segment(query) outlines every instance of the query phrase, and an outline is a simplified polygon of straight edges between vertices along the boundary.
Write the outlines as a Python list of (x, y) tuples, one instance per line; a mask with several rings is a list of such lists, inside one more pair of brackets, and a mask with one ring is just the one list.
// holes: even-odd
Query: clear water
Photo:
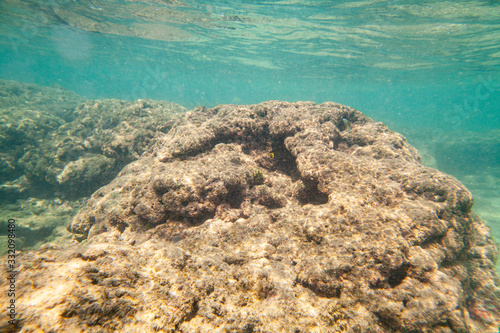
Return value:
[(0, 5), (0, 78), (47, 85), (59, 85), (88, 98), (114, 98), (130, 100), (145, 98), (169, 100), (190, 108), (198, 105), (213, 106), (224, 103), (247, 104), (273, 99), (288, 100), (334, 101), (351, 106), (403, 133), (421, 152), (425, 163), (456, 176), (474, 193), (476, 201), (475, 210), (492, 228), (495, 236), (500, 240), (500, 4), (498, 0), (483, 1), (382, 1), (376, 0), (354, 1), (284, 0), (239, 1), (111, 0), (106, 1), (48, 0), (1, 0)]

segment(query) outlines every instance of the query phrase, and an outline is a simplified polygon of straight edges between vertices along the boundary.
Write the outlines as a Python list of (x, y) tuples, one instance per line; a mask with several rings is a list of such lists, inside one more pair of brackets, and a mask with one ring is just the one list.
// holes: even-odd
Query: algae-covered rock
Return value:
[[(24, 175), (25, 171), (19, 166), (18, 161), (29, 150), (40, 145), (49, 138), (51, 133), (65, 123), (65, 119), (70, 116), (73, 110), (84, 99), (69, 91), (55, 87), (42, 87), (31, 84), (24, 84), (13, 81), (0, 81), (0, 184), (4, 185), (7, 181), (13, 181)], [(8, 186), (1, 189), (6, 191)], [(10, 188), (16, 188), (13, 184)]]
[[(173, 103), (143, 100), (132, 102), (113, 100), (87, 101), (70, 91), (57, 87), (43, 87), (36, 85), (0, 80), (0, 218), (4, 221), (15, 217), (19, 222), (17, 250), (23, 249), (56, 239), (67, 239), (66, 235), (62, 236), (64, 229), (87, 196), (113, 179), (123, 166), (136, 159), (151, 145), (154, 140), (167, 132), (178, 114), (184, 112), (184, 108)], [(0, 237), (6, 237), (7, 230), (0, 223)], [(0, 254), (7, 252), (7, 247), (0, 248)]]
[(60, 332), (116, 331), (145, 332), (497, 332), (500, 321), (500, 282), (493, 268), (499, 253), (487, 226), (472, 213), (473, 198), (468, 190), (453, 177), (423, 166), (417, 153), (402, 136), (353, 109), (335, 103), (287, 102), (272, 101), (250, 106), (223, 105), (212, 109), (198, 108), (186, 114), (143, 156), (125, 167), (112, 182), (96, 191), (68, 228), (83, 244), (63, 249), (24, 254), (19, 276), (19, 311), (24, 331), (56, 330)]
[(94, 191), (111, 180), (125, 165), (136, 159), (151, 145), (154, 138), (168, 132), (177, 114), (185, 112), (185, 108), (173, 103), (144, 100), (129, 102), (114, 100), (85, 101), (75, 94), (57, 87), (49, 88), (8, 81), (0, 81), (0, 114), (1, 118), (0, 125), (0, 196), (10, 199), (30, 196), (79, 198), (90, 195)]
[(169, 130), (176, 113), (183, 112), (183, 108), (172, 103), (141, 100), (134, 102), (129, 102), (114, 100), (104, 100), (102, 101), (92, 101), (81, 104), (74, 110), (74, 120), (63, 125), (52, 134), (52, 140), (48, 143), (30, 151), (21, 158), (19, 163), (28, 173), (34, 177), (33, 182), (47, 182), (61, 192), (71, 196), (78, 195), (89, 195), (100, 186), (104, 185), (114, 177), (122, 167), (139, 157), (147, 148), (158, 134), (163, 134)]

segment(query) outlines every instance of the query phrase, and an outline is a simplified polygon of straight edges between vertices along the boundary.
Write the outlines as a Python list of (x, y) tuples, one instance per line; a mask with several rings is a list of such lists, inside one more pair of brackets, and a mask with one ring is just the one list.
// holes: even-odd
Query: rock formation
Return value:
[(67, 242), (70, 235), (65, 231), (65, 227), (87, 198), (97, 189), (110, 182), (123, 167), (137, 158), (154, 143), (156, 137), (169, 131), (177, 116), (186, 112), (184, 108), (174, 103), (146, 100), (129, 102), (116, 100), (86, 100), (72, 92), (56, 86), (46, 87), (30, 84), (0, 80), (0, 256), (7, 252), (7, 220), (15, 216), (18, 222), (17, 250), (24, 250), (48, 241), (60, 243)]
[(94, 100), (86, 101), (72, 92), (56, 87), (51, 88), (0, 80), (0, 148), (0, 198), (10, 200), (29, 196), (42, 197), (51, 197), (55, 192), (59, 196), (73, 199), (88, 196), (100, 187), (114, 178), (120, 169), (140, 156), (158, 133), (168, 132), (177, 114), (186, 112), (184, 108), (174, 103), (145, 100), (130, 102), (115, 100)]
[(473, 199), (469, 191), (453, 177), (423, 166), (415, 149), (401, 136), (353, 109), (335, 103), (287, 102), (272, 101), (250, 106), (221, 105), (212, 109), (197, 108), (178, 120), (167, 134), (160, 136), (148, 153), (125, 167), (111, 183), (98, 190), (68, 227), (82, 244), (27, 253), (20, 258), (18, 302), (22, 331), (93, 332), (484, 332), (497, 332), (500, 321), (500, 282), (494, 270), (498, 250), (489, 233), (489, 229), (472, 211)]

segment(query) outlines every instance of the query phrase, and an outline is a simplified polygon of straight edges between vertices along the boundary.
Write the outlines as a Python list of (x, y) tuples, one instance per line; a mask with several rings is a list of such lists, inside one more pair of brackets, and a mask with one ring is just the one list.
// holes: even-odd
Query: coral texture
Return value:
[(423, 166), (415, 149), (400, 135), (351, 108), (334, 103), (288, 102), (271, 101), (251, 106), (222, 105), (211, 109), (199, 108), (187, 113), (147, 154), (125, 167), (112, 182), (97, 191), (68, 227), (83, 244), (63, 249), (51, 249), (25, 254), (19, 276), (22, 331), (102, 332), (497, 332), (500, 320), (499, 281), (494, 269), (498, 251), (486, 225), (472, 212), (473, 199), (469, 191), (453, 177)]

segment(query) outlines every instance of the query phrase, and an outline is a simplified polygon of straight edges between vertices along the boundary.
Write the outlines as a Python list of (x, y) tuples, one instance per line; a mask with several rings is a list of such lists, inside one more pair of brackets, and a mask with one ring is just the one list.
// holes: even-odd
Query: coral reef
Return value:
[(57, 249), (49, 248), (23, 254), (18, 279), (21, 331), (102, 332), (497, 332), (500, 321), (500, 283), (494, 269), (498, 251), (488, 228), (472, 211), (473, 199), (469, 191), (453, 177), (423, 166), (415, 149), (400, 135), (351, 108), (334, 103), (288, 102), (272, 101), (248, 106), (222, 105), (212, 109), (198, 108), (179, 118), (168, 133), (157, 138), (152, 148), (140, 158), (124, 167), (113, 181), (96, 191), (67, 228), (83, 243)]

